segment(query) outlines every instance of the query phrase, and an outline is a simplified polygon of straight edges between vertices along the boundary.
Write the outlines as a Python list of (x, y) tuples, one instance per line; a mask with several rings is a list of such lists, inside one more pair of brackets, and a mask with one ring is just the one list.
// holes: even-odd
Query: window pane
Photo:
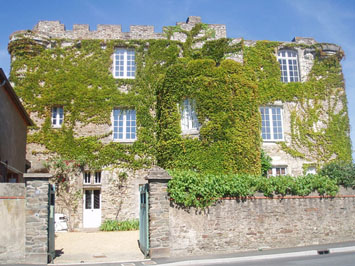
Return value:
[(92, 207), (92, 190), (85, 190), (85, 209), (91, 209)]
[(182, 131), (197, 129), (199, 128), (199, 123), (197, 118), (196, 107), (195, 101), (191, 99), (185, 99), (182, 105), (182, 107), (180, 111), (181, 113), (181, 127)]
[(94, 190), (94, 209), (100, 209), (100, 190)]
[(97, 184), (101, 183), (101, 172), (95, 172), (95, 183), (99, 183)]
[(271, 139), (270, 121), (269, 112), (269, 108), (265, 107), (261, 107), (260, 110), (262, 118), (262, 138), (268, 140), (266, 139)]
[(84, 172), (84, 183), (90, 183), (91, 179), (91, 177), (90, 172)]

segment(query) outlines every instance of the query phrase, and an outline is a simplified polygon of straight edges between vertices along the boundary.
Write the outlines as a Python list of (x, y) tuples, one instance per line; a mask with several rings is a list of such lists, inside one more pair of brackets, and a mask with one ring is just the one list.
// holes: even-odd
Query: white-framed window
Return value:
[(299, 71), (298, 56), (297, 51), (289, 50), (282, 50), (278, 51), (278, 61), (280, 65), (281, 75), (281, 81), (285, 83), (292, 82), (296, 82), (300, 81)]
[(101, 171), (95, 171), (95, 176), (94, 183), (97, 184), (101, 184)]
[(135, 77), (136, 68), (135, 61), (135, 49), (116, 48), (114, 54), (113, 65), (113, 69), (114, 73), (113, 74), (114, 78), (121, 78), (134, 79)]
[(309, 166), (307, 169), (305, 174), (307, 175), (310, 174), (315, 175), (317, 171), (315, 166)]
[(283, 111), (282, 107), (272, 106), (268, 107), (260, 107), (260, 111), (262, 120), (262, 137), (264, 141), (280, 141), (284, 140), (283, 127)]
[(83, 175), (83, 178), (84, 184), (91, 184), (91, 173), (89, 171), (85, 171)]
[(56, 107), (52, 107), (52, 113), (51, 117), (52, 127), (56, 128), (60, 128), (62, 126), (64, 118), (64, 113), (63, 106), (58, 106)]
[(137, 136), (136, 131), (136, 111), (132, 109), (133, 110), (128, 110), (114, 109), (113, 112), (112, 120), (113, 124), (113, 141), (130, 142), (135, 141)]
[(268, 170), (268, 176), (282, 176), (287, 175), (287, 166), (271, 166), (273, 167)]
[(180, 109), (181, 117), (181, 125), (182, 133), (187, 133), (185, 134), (193, 133), (197, 133), (199, 129), (200, 125), (198, 121), (196, 110), (196, 105), (195, 100), (187, 98), (183, 102)]

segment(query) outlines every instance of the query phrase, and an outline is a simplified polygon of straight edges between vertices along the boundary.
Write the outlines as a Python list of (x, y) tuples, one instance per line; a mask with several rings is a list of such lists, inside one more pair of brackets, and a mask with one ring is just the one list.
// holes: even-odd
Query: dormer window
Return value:
[(197, 118), (196, 107), (196, 105), (195, 100), (191, 99), (187, 98), (189, 99), (185, 99), (180, 109), (181, 115), (181, 129), (183, 134), (194, 134), (198, 133), (198, 132), (200, 125)]
[(59, 106), (57, 107), (52, 107), (52, 115), (51, 117), (52, 127), (56, 128), (60, 128), (61, 127), (63, 123), (64, 115), (63, 106)]
[(292, 82), (296, 82), (300, 81), (299, 71), (298, 60), (298, 55), (296, 51), (290, 50), (281, 50), (279, 51), (278, 52), (278, 61), (280, 65), (281, 75), (281, 81), (285, 83)]
[(135, 77), (136, 68), (135, 61), (135, 51), (132, 49), (117, 48), (115, 51), (114, 55), (113, 64), (113, 74), (114, 78), (121, 78), (134, 79)]

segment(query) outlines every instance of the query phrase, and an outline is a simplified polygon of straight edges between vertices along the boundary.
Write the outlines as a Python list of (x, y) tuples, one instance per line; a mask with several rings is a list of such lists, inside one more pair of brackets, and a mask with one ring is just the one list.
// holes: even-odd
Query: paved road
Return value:
[(273, 266), (355, 266), (355, 252), (351, 253), (343, 253), (323, 255), (308, 256), (304, 257), (290, 258), (283, 258), (266, 260), (260, 261), (240, 262), (236, 263), (210, 264), (205, 264), (203, 265), (216, 266), (258, 266), (262, 265)]
[[(261, 266), (259, 265), (282, 266), (355, 266), (355, 241), (349, 242), (337, 243), (304, 247), (300, 247), (259, 251), (254, 251), (241, 253), (221, 255), (193, 257), (165, 259), (141, 260), (137, 261), (127, 260), (127, 262), (93, 262), (73, 264), (63, 264), (61, 265), (80, 266), (138, 266), (150, 265), (169, 266), (190, 266), (205, 265), (220, 266), (224, 265), (229, 266)], [(320, 253), (327, 253), (329, 254), (317, 255)], [(15, 265), (18, 266), (26, 266), (24, 265)]]

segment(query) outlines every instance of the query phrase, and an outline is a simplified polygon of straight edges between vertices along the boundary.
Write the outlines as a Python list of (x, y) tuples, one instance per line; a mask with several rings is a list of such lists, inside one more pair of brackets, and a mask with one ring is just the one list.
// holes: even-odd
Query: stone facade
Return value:
[(355, 227), (353, 222), (355, 218), (355, 190), (341, 190), (339, 195), (334, 198), (329, 197), (311, 196), (302, 197), (296, 196), (290, 196), (282, 198), (268, 198), (261, 196), (245, 199), (222, 199), (214, 205), (205, 209), (186, 208), (173, 204), (167, 196), (166, 190), (169, 177), (165, 177), (158, 180), (149, 177), (150, 198), (149, 203), (151, 258), (195, 255), (233, 253), (241, 251), (302, 246), (351, 241), (355, 239)]

